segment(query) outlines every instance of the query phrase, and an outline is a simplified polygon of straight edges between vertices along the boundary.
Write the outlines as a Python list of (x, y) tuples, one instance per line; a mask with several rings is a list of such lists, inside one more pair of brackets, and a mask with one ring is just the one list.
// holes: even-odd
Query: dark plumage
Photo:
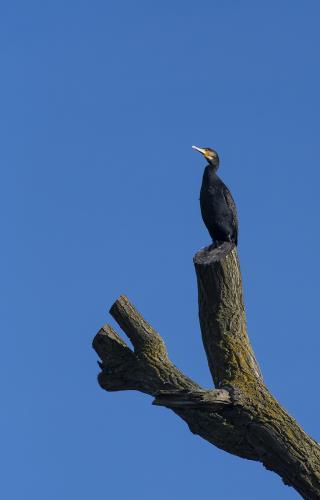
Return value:
[(192, 146), (204, 155), (208, 162), (203, 175), (202, 184), (200, 194), (200, 204), (202, 217), (212, 239), (218, 244), (221, 242), (234, 242), (236, 246), (238, 242), (238, 221), (236, 205), (229, 190), (222, 180), (217, 176), (216, 172), (219, 166), (219, 158), (217, 153), (213, 150), (209, 148), (200, 148)]

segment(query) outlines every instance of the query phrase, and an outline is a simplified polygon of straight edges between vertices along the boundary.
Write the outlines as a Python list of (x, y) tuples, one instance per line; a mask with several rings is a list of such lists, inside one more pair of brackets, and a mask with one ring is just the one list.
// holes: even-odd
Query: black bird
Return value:
[(219, 164), (219, 157), (216, 151), (210, 148), (202, 148), (191, 146), (204, 156), (208, 162), (203, 175), (202, 184), (200, 194), (200, 204), (202, 217), (212, 239), (218, 245), (223, 242), (233, 242), (237, 246), (238, 240), (238, 221), (236, 205), (228, 188), (216, 174)]

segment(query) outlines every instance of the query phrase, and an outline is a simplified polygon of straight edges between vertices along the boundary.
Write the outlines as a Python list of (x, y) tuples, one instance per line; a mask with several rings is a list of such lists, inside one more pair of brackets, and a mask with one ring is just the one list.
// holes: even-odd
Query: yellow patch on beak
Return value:
[(200, 148), (196, 146), (192, 146), (192, 148), (198, 151), (206, 157), (206, 156), (208, 153), (206, 149), (204, 148)]
[(208, 161), (210, 163), (216, 162), (218, 166), (219, 162), (219, 158), (216, 152), (210, 148), (201, 148), (196, 146), (192, 146), (192, 148), (196, 150), (202, 154)]

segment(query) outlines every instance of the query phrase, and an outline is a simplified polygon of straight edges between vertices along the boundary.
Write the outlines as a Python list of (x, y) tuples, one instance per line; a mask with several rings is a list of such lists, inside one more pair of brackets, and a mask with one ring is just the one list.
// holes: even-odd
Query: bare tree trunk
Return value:
[(108, 324), (98, 332), (92, 344), (101, 360), (100, 366), (102, 370), (98, 377), (99, 385), (107, 391), (136, 390), (155, 396), (153, 404), (168, 407), (187, 423), (191, 431), (218, 447), (237, 456), (261, 462), (266, 468), (275, 472), (282, 478), (285, 484), (292, 486), (306, 499), (320, 499), (320, 445), (306, 434), (292, 417), (283, 409), (264, 384), (260, 370), (247, 335), (242, 290), (241, 276), (236, 248), (227, 243), (215, 249), (203, 249), (195, 255), (194, 260), (198, 283), (199, 315), (203, 341), (210, 369), (216, 389), (205, 390), (181, 372), (169, 359), (165, 345), (161, 337), (143, 318), (126, 297), (121, 296), (111, 308), (110, 313), (134, 345), (134, 353)]

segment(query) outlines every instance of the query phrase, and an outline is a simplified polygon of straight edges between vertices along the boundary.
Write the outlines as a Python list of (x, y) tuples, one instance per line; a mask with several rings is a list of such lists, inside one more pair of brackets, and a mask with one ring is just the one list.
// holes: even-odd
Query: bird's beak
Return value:
[(196, 146), (193, 145), (192, 148), (198, 151), (205, 156), (206, 156), (206, 150), (202, 148), (200, 148)]

